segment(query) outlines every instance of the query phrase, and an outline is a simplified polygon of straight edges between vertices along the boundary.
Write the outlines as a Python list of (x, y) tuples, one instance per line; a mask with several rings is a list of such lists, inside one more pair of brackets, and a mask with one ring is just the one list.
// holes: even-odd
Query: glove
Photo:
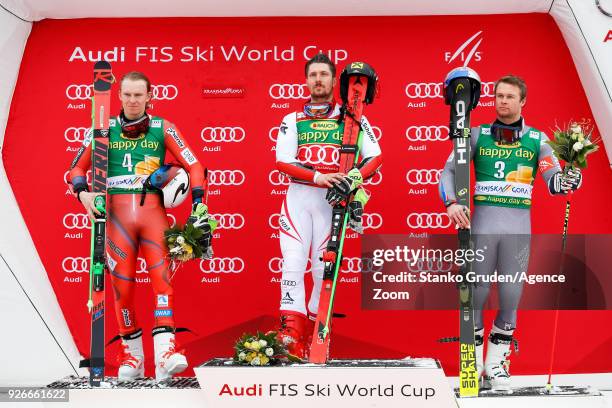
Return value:
[(580, 169), (575, 167), (566, 167), (564, 171), (556, 173), (549, 181), (549, 188), (552, 194), (567, 194), (568, 192), (577, 190), (581, 186), (582, 180), (582, 175)]
[(213, 257), (212, 240), (212, 235), (217, 226), (217, 221), (210, 217), (206, 204), (200, 203), (193, 203), (192, 212), (187, 221), (187, 224), (191, 224), (202, 231), (202, 236), (198, 239), (198, 243), (203, 249), (202, 259), (210, 259)]
[(348, 226), (354, 231), (360, 234), (363, 234), (363, 229), (362, 220), (363, 212), (365, 205), (369, 199), (367, 193), (362, 189), (358, 189), (352, 201), (350, 202), (348, 207), (349, 211), (349, 215)]
[(343, 201), (346, 201), (351, 194), (363, 183), (363, 177), (357, 168), (353, 168), (348, 173), (346, 177), (340, 182), (335, 184), (329, 188), (326, 195), (326, 199), (330, 205), (334, 206)]

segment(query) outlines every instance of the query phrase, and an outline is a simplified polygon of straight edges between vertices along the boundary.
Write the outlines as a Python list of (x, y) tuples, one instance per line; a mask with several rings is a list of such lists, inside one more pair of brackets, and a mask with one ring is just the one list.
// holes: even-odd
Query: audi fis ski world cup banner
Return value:
[[(91, 127), (91, 70), (95, 60), (109, 60), (117, 77), (133, 69), (145, 72), (154, 84), (150, 113), (171, 120), (184, 135), (198, 160), (209, 169), (208, 207), (220, 224), (213, 237), (214, 260), (189, 262), (173, 275), (175, 324), (193, 331), (177, 335), (193, 363), (231, 354), (234, 340), (245, 331), (273, 329), (279, 305), (282, 259), (279, 244), (279, 217), (289, 180), (275, 169), (275, 142), (283, 116), (301, 108), (310, 95), (304, 83), (304, 63), (320, 51), (330, 56), (340, 70), (351, 61), (367, 61), (379, 74), (379, 97), (364, 110), (383, 152), (382, 170), (364, 184), (371, 195), (364, 216), (365, 235), (398, 234), (417, 239), (424, 234), (457, 234), (438, 195), (439, 176), (452, 148), (448, 135), (448, 108), (444, 103), (442, 82), (450, 69), (466, 64), (478, 72), (482, 81), (480, 101), (471, 118), (473, 126), (494, 121), (493, 88), (498, 77), (511, 73), (524, 77), (529, 89), (524, 114), (527, 123), (551, 135), (551, 128), (572, 118), (592, 117), (569, 52), (550, 15), (524, 15), (352, 18), (148, 19), (87, 20), (87, 30), (82, 21), (42, 21), (32, 27), (14, 95), (2, 155), (14, 193), (77, 346), (83, 355), (88, 355), (89, 321), (87, 312), (90, 225), (82, 206), (70, 193), (66, 184), (69, 166)], [(458, 366), (456, 346), (436, 343), (437, 339), (458, 334), (457, 306), (443, 310), (368, 310), (362, 303), (363, 272), (373, 272), (371, 261), (362, 259), (360, 236), (349, 229), (334, 309), (348, 317), (334, 321), (333, 357), (402, 358), (407, 355), (432, 356), (441, 360), (447, 375), (456, 375)], [(595, 154), (584, 172), (584, 184), (572, 203), (571, 234), (598, 234), (610, 231), (611, 180), (604, 154)], [(610, 356), (590, 333), (595, 325), (609, 337), (612, 326), (598, 324), (599, 311), (564, 313), (573, 325), (559, 324), (559, 349), (573, 349), (555, 368), (561, 371), (596, 372), (610, 366)], [(519, 321), (521, 342), (529, 345), (513, 363), (514, 374), (544, 373), (548, 363), (548, 334), (553, 326), (547, 310), (520, 310)], [(532, 212), (532, 233), (560, 234), (565, 200), (551, 196), (539, 175), (535, 176)], [(146, 263), (141, 254), (136, 265), (136, 314), (146, 334), (150, 333), (155, 305)], [(112, 291), (107, 290), (107, 338), (117, 334)], [(169, 225), (184, 224), (190, 209), (188, 204), (168, 212)], [(119, 114), (118, 84), (112, 86), (111, 115)], [(327, 153), (314, 146), (304, 154), (324, 161)], [(368, 25), (367, 35), (350, 36), (355, 27)], [(518, 47), (508, 47), (508, 26), (519, 27), (511, 32)], [(105, 32), (104, 42), (96, 33)]]

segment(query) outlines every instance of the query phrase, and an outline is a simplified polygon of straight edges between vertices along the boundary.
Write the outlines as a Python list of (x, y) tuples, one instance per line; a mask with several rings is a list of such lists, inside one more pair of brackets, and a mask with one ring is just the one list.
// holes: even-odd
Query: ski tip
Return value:
[(93, 302), (90, 298), (90, 300), (88, 300), (87, 304), (88, 312), (91, 313), (93, 306)]

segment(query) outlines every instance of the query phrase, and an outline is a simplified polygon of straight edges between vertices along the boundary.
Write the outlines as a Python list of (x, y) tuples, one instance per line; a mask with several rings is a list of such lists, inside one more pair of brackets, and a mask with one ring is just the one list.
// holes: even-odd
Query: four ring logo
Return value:
[(230, 214), (229, 212), (224, 214), (211, 214), (212, 217), (218, 221), (218, 227), (216, 228), (223, 229), (240, 229), (244, 227), (245, 223), (245, 219), (243, 215), (238, 213)]
[(363, 259), (359, 257), (344, 257), (342, 263), (341, 271), (345, 273), (364, 273), (377, 271), (381, 271), (383, 267), (382, 265), (378, 267), (374, 266), (372, 258), (367, 258)]
[(409, 184), (414, 185), (435, 185), (439, 183), (440, 177), (442, 170), (436, 169), (410, 169), (406, 175), (406, 179)]
[(280, 220), (281, 214), (279, 213), (273, 213), (275, 214), (271, 214), (268, 221), (269, 222), (269, 226), (273, 229), (279, 229), (280, 227)]
[(411, 272), (417, 273), (424, 272), (432, 272), (439, 273), (448, 272), (452, 270), (453, 266), (452, 262), (443, 261), (442, 259), (418, 259), (416, 263), (413, 266), (411, 261), (406, 263), (407, 269)]
[(62, 260), (62, 268), (64, 272), (69, 273), (88, 273), (90, 269), (90, 258), (82, 257), (67, 257)]
[(84, 213), (74, 214), (76, 213), (67, 213), (63, 218), (63, 224), (65, 228), (70, 229), (85, 229), (90, 227), (91, 225), (88, 215)]
[(201, 132), (201, 139), (205, 142), (242, 142), (245, 138), (246, 134), (245, 130), (241, 127), (204, 127)]
[(70, 143), (83, 143), (86, 139), (91, 138), (91, 128), (85, 127), (68, 127), (64, 133), (65, 140)]
[[(283, 262), (282, 258), (278, 257), (274, 257), (269, 260), (268, 265), (270, 272), (275, 273), (281, 273), (282, 271)], [(306, 268), (306, 272), (310, 272), (312, 267), (310, 259), (308, 259), (307, 262)]]
[(208, 175), (209, 179), (209, 185), (224, 186), (235, 186), (243, 184), (245, 180), (245, 175), (243, 171), (239, 170), (210, 170)]
[(451, 221), (446, 213), (410, 213), (407, 217), (407, 225), (412, 228), (430, 228), (434, 229), (441, 228), (447, 228), (451, 226)]
[(364, 185), (374, 186), (379, 185), (382, 181), (383, 177), (381, 172), (379, 171), (372, 176), (372, 177), (368, 179), (363, 182)]
[[(410, 83), (406, 86), (405, 91), (406, 95), (410, 98), (437, 98), (443, 96), (443, 83)], [(494, 82), (481, 82), (481, 97), (493, 97)]]
[(269, 173), (269, 177), (268, 177), (270, 184), (275, 185), (273, 186), (285, 185), (289, 185), (289, 178), (278, 170), (274, 170)]
[(337, 145), (305, 145), (298, 148), (298, 158), (310, 164), (320, 164), (330, 166), (336, 165), (339, 163), (340, 151)]
[(138, 257), (137, 260), (137, 268), (136, 273), (139, 274), (144, 273), (148, 273), (147, 266), (145, 259), (141, 257)]
[(364, 214), (363, 215), (362, 222), (364, 230), (365, 229), (377, 229), (381, 227), (383, 223), (383, 218), (380, 214), (376, 213), (366, 213)]
[(448, 140), (449, 128), (443, 125), (441, 126), (409, 126), (406, 130), (406, 136), (408, 140), (413, 142), (430, 141), (444, 141)]
[(269, 96), (273, 99), (304, 99), (309, 97), (308, 87), (304, 84), (272, 84), (269, 89)]
[(227, 257), (224, 258), (214, 258), (210, 260), (200, 260), (200, 270), (204, 273), (241, 273), (244, 269), (244, 262), (242, 258), (236, 257), (231, 258)]
[[(93, 85), (75, 84), (71, 84), (66, 89), (65, 93), (68, 99), (73, 100), (87, 100), (92, 98), (93, 94)], [(156, 100), (174, 100), (178, 95), (178, 88), (174, 85), (152, 85), (152, 98)]]
[[(91, 184), (92, 180), (92, 175), (91, 170), (88, 170), (86, 174), (88, 184)], [(67, 185), (69, 182), (69, 177), (68, 179), (69, 174), (69, 170), (64, 173), (64, 181)]]

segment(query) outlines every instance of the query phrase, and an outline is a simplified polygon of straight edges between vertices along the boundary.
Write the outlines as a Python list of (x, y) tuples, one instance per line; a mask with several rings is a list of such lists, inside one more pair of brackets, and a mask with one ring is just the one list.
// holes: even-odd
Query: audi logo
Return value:
[(167, 214), (168, 219), (169, 223), (169, 227), (172, 228), (175, 226), (176, 226), (176, 217), (172, 214)]
[(70, 143), (83, 143), (87, 139), (91, 138), (91, 128), (85, 127), (68, 127), (64, 133), (65, 140)]
[(365, 213), (367, 214), (363, 214), (362, 220), (362, 224), (364, 229), (377, 229), (381, 227), (383, 223), (383, 219), (381, 215), (377, 213)]
[(408, 140), (412, 142), (433, 141), (444, 141), (448, 140), (449, 130), (448, 126), (409, 126), (406, 130), (406, 136)]
[(421, 258), (416, 261), (413, 266), (412, 262), (406, 262), (407, 269), (411, 272), (417, 273), (424, 272), (437, 272), (442, 273), (451, 271), (453, 268), (453, 263), (451, 262), (444, 261), (441, 259), (429, 259), (431, 258), (423, 259)]
[(280, 220), (281, 214), (279, 213), (274, 213), (276, 214), (271, 214), (268, 221), (270, 227), (274, 229), (279, 229), (280, 227)]
[(201, 137), (204, 142), (240, 142), (244, 140), (246, 135), (245, 130), (241, 127), (204, 127), (201, 132)]
[(277, 125), (276, 127), (272, 127), (269, 131), (269, 138), (272, 142), (276, 143), (277, 139), (277, 136), (279, 131), (279, 127)]
[[(270, 272), (275, 273), (281, 273), (282, 271), (283, 262), (282, 258), (278, 257), (274, 257), (269, 260), (268, 265)], [(311, 260), (309, 259), (308, 258), (306, 267), (305, 272), (310, 272), (312, 268)]]
[(451, 226), (451, 221), (446, 213), (410, 213), (407, 217), (407, 225), (412, 228), (433, 228), (431, 229), (447, 228)]
[(269, 89), (269, 96), (273, 99), (305, 99), (309, 97), (309, 93), (306, 84), (272, 84)]
[[(66, 89), (65, 93), (67, 98), (71, 100), (84, 100), (91, 99), (93, 95), (93, 85), (77, 84), (71, 84)], [(152, 85), (152, 99), (161, 100), (174, 100), (178, 95), (178, 88), (174, 85)]]
[(64, 227), (68, 229), (85, 229), (90, 227), (91, 225), (88, 215), (84, 213), (74, 214), (76, 213), (67, 213), (63, 218), (62, 222)]
[[(62, 268), (65, 273), (88, 273), (90, 269), (90, 257), (67, 257), (62, 260)], [(145, 259), (141, 257), (137, 257), (137, 267), (136, 272), (137, 274), (144, 273), (148, 273), (147, 269), (147, 265)]]
[(436, 185), (439, 183), (442, 170), (438, 169), (410, 169), (406, 174), (406, 179), (409, 184), (414, 185)]
[(289, 178), (278, 170), (274, 170), (269, 173), (269, 177), (268, 177), (270, 184), (274, 185), (275, 186), (284, 185), (288, 185), (289, 183)]
[(89, 272), (90, 268), (90, 258), (82, 257), (67, 257), (62, 260), (62, 268), (64, 272), (69, 273), (85, 273)]
[(245, 175), (243, 171), (239, 170), (210, 170), (208, 174), (209, 179), (208, 180), (209, 185), (224, 186), (235, 186), (243, 184), (245, 180)]
[(382, 265), (377, 267), (373, 265), (373, 259), (371, 258), (349, 257), (344, 257), (342, 262), (341, 271), (345, 273), (367, 273), (377, 271), (382, 271), (383, 267)]
[(379, 185), (382, 181), (383, 177), (381, 172), (379, 171), (372, 176), (372, 177), (367, 180), (364, 181), (363, 185), (374, 186)]
[(236, 257), (230, 258), (230, 257), (223, 258), (215, 258), (208, 260), (200, 260), (200, 270), (204, 273), (241, 273), (244, 269), (244, 262), (242, 258)]
[(300, 146), (298, 150), (298, 157), (302, 160), (310, 164), (319, 164), (331, 166), (339, 164), (340, 151), (337, 145), (306, 145), (304, 146)]
[[(443, 96), (443, 83), (410, 83), (406, 86), (405, 91), (406, 95), (410, 98), (437, 98)], [(481, 97), (493, 97), (494, 82), (481, 82)]]
[(227, 213), (228, 214), (211, 214), (212, 217), (218, 221), (218, 227), (216, 228), (223, 229), (240, 229), (244, 227), (245, 223), (245, 219), (243, 215), (238, 213), (231, 214)]
[[(86, 174), (87, 182), (89, 184), (91, 184), (92, 180), (92, 174), (91, 170), (88, 170)], [(64, 174), (64, 182), (67, 184), (69, 184), (69, 171), (66, 171)]]

